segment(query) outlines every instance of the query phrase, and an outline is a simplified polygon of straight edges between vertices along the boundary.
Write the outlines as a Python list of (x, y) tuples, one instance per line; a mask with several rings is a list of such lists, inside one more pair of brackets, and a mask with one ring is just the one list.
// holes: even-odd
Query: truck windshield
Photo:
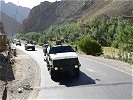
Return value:
[(59, 53), (70, 52), (74, 52), (73, 48), (70, 46), (58, 46), (56, 47), (52, 47), (49, 52), (51, 54)]

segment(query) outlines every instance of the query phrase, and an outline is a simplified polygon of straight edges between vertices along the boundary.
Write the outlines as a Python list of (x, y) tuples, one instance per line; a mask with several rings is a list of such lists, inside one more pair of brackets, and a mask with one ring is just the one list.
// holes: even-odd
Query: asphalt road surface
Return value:
[(132, 89), (133, 84), (132, 81), (132, 76), (115, 69), (114, 69), (108, 65), (100, 62), (98, 62), (82, 56), (79, 56), (79, 60), (81, 64), (80, 72), (80, 76), (79, 79), (74, 78), (72, 75), (72, 73), (59, 73), (58, 77), (56, 80), (52, 80), (46, 67), (46, 63), (43, 59), (43, 53), (42, 48), (36, 48), (36, 50), (34, 51), (29, 50), (29, 51), (24, 50), (24, 45), (15, 47), (23, 51), (29, 55), (37, 62), (40, 67), (41, 73), (41, 82), (40, 87), (37, 88), (40, 90), (37, 99), (117, 99), (115, 100), (121, 99), (128, 100), (133, 98)]

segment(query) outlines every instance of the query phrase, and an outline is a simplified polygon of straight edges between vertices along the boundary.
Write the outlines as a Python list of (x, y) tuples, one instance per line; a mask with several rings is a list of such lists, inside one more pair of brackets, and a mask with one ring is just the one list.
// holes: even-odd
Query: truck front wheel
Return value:
[(51, 79), (55, 79), (56, 77), (56, 71), (52, 69), (48, 70), (50, 71)]
[(79, 76), (79, 68), (75, 68), (74, 70), (73, 68), (74, 77), (78, 78)]
[(32, 50), (35, 51), (35, 47), (32, 47)]

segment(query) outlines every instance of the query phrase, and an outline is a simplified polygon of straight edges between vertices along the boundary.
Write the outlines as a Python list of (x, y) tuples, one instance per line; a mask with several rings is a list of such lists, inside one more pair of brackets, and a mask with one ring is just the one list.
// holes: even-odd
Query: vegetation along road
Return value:
[[(91, 59), (91, 57), (87, 57), (79, 55), (79, 60), (81, 64), (80, 73), (79, 79), (72, 77), (71, 73), (59, 73), (59, 75), (57, 79), (56, 80), (52, 80), (50, 76), (46, 66), (46, 62), (43, 59), (43, 52), (42, 48), (38, 48), (37, 46), (35, 51), (28, 51), (24, 50), (24, 46), (23, 45), (21, 46), (17, 46), (16, 48), (21, 50), (31, 57), (37, 62), (40, 67), (41, 73), (41, 82), (39, 87), (34, 87), (34, 89), (39, 90), (39, 92), (37, 98), (38, 99), (132, 99), (132, 85), (133, 85), (132, 81), (132, 77), (131, 73), (129, 74), (126, 73), (119, 70), (114, 69), (115, 65), (112, 65), (108, 63), (113, 63), (114, 63), (112, 59), (111, 62), (109, 62), (109, 60), (106, 64), (103, 59), (103, 61), (99, 61), (95, 59)], [(127, 65), (121, 62), (122, 64), (122, 66), (127, 66)], [(117, 66), (117, 60), (115, 63), (116, 63)], [(102, 58), (97, 58), (100, 59)], [(38, 81), (40, 80), (35, 80)]]

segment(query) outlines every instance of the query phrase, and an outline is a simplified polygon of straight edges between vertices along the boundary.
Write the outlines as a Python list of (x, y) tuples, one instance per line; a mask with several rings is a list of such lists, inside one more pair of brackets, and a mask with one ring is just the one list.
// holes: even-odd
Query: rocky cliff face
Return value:
[(40, 31), (44, 30), (50, 26), (51, 25), (63, 23), (66, 23), (75, 20), (75, 19), (83, 17), (85, 19), (89, 19), (95, 17), (93, 16), (101, 15), (105, 15), (109, 17), (113, 17), (118, 16), (122, 14), (131, 15), (131, 14), (133, 11), (133, 6), (132, 8), (133, 2), (133, 1), (125, 1), (107, 0), (80, 0), (76, 1), (70, 0), (63, 0), (61, 1), (57, 1), (52, 3), (47, 1), (43, 2), (39, 5), (31, 9), (29, 16), (23, 23), (23, 27), (25, 32), (34, 31)]
[(43, 2), (38, 6), (37, 6), (32, 9), (31, 10), (29, 16), (23, 23), (24, 29), (26, 32), (31, 31), (40, 31), (44, 30), (50, 26), (51, 25), (61, 23), (67, 22), (73, 20), (78, 17), (79, 17), (82, 12), (82, 10), (84, 10), (90, 6), (91, 4), (92, 3), (88, 0), (89, 1), (81, 0), (79, 1), (59, 1), (51, 3), (52, 2), (46, 2), (48, 1)]

